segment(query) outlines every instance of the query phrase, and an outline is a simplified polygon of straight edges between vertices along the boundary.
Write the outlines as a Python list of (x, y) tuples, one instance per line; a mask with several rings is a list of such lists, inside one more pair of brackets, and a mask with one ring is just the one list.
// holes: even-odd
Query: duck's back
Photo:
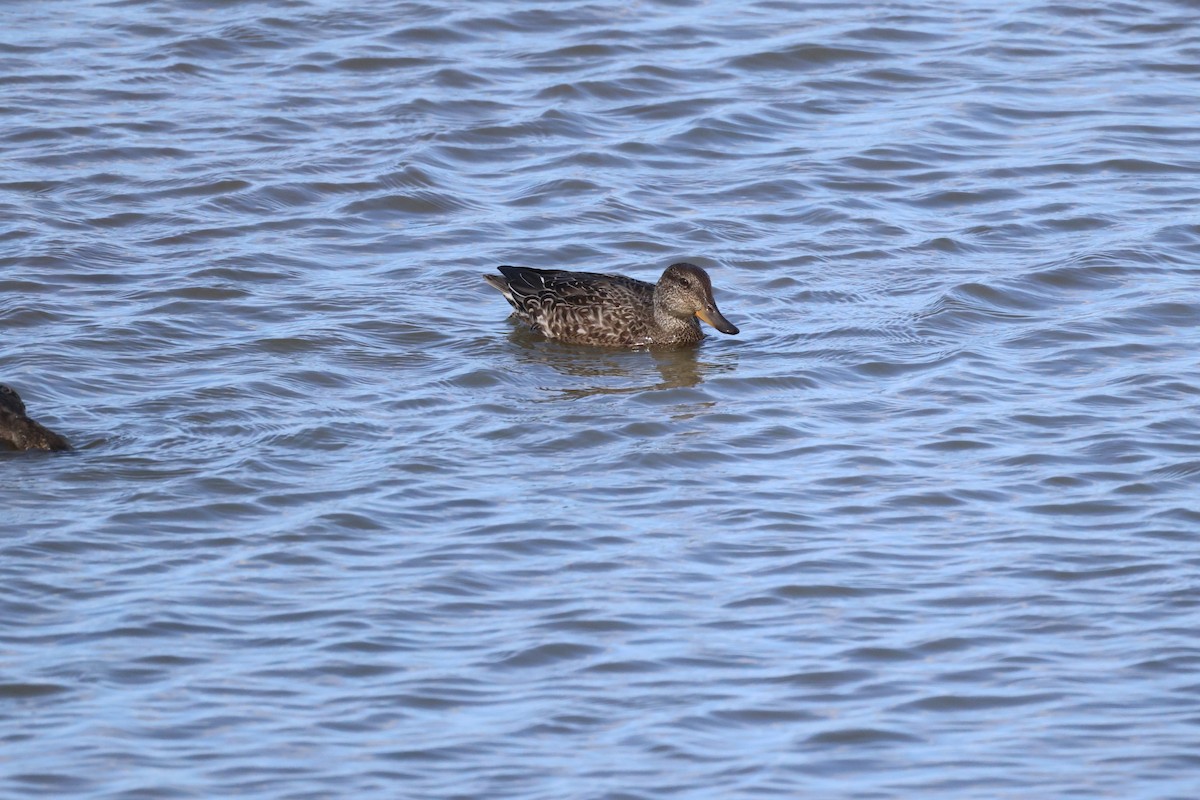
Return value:
[(485, 276), (489, 283), (501, 291), (513, 307), (515, 315), (547, 336), (564, 342), (625, 347), (650, 343), (654, 329), (653, 300), (654, 284), (620, 275), (502, 266), (498, 269), (504, 277)]
[(6, 444), (14, 450), (35, 450), (60, 451), (73, 449), (66, 439), (24, 415), (17, 414), (8, 408), (0, 407), (0, 444)]

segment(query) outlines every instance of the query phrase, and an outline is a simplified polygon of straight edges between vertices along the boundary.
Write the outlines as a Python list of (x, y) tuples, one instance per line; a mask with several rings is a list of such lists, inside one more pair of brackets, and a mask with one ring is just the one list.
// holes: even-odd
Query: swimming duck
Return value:
[(676, 263), (667, 268), (656, 284), (619, 275), (539, 269), (515, 266), (497, 267), (502, 276), (484, 275), (486, 281), (501, 292), (514, 309), (512, 315), (547, 337), (568, 343), (616, 347), (674, 347), (694, 344), (704, 338), (698, 318), (725, 334), (737, 334), (740, 330), (727, 320), (717, 308), (709, 275), (700, 267), (687, 263)]
[(18, 450), (36, 450), (59, 451), (72, 449), (70, 444), (61, 436), (51, 431), (28, 417), (24, 403), (17, 392), (7, 385), (0, 384), (0, 444), (7, 444)]

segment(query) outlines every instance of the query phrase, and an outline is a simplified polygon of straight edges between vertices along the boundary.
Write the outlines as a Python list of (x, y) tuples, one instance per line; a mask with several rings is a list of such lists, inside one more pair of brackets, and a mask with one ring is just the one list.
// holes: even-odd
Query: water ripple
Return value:
[[(218, 15), (130, 3), (77, 2), (54, 20), (14, 5), (5, 16), (4, 174), (0, 176), (0, 381), (20, 391), (32, 415), (76, 444), (74, 453), (0, 453), (0, 645), (6, 773), (0, 794), (23, 797), (549, 797), (774, 796), (1095, 796), (1192, 797), (1197, 751), (1192, 537), (1200, 466), (1197, 263), (1194, 26), (1188, 9), (1171, 3), (938, 7), (917, 2), (872, 9), (779, 2), (439, 6), (369, 0), (349, 9), (328, 2), (226, 5)], [(619, 272), (650, 280), (679, 259), (703, 265), (739, 334), (676, 353), (596, 351), (554, 344), (508, 320), (505, 301), (480, 278), (500, 263)]]

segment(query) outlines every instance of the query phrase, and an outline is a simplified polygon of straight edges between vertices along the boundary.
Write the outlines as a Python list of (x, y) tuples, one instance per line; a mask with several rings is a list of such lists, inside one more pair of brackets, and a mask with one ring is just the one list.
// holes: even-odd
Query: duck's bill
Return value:
[(734, 335), (739, 333), (739, 328), (728, 321), (714, 305), (702, 309), (696, 312), (696, 316), (720, 332), (727, 334)]

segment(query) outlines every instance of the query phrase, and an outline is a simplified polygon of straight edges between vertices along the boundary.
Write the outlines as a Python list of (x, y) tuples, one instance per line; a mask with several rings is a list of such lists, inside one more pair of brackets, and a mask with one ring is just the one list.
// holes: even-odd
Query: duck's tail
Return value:
[(512, 292), (506, 279), (500, 276), (491, 274), (485, 274), (481, 277), (490, 285), (502, 293), (506, 300), (513, 304)]

